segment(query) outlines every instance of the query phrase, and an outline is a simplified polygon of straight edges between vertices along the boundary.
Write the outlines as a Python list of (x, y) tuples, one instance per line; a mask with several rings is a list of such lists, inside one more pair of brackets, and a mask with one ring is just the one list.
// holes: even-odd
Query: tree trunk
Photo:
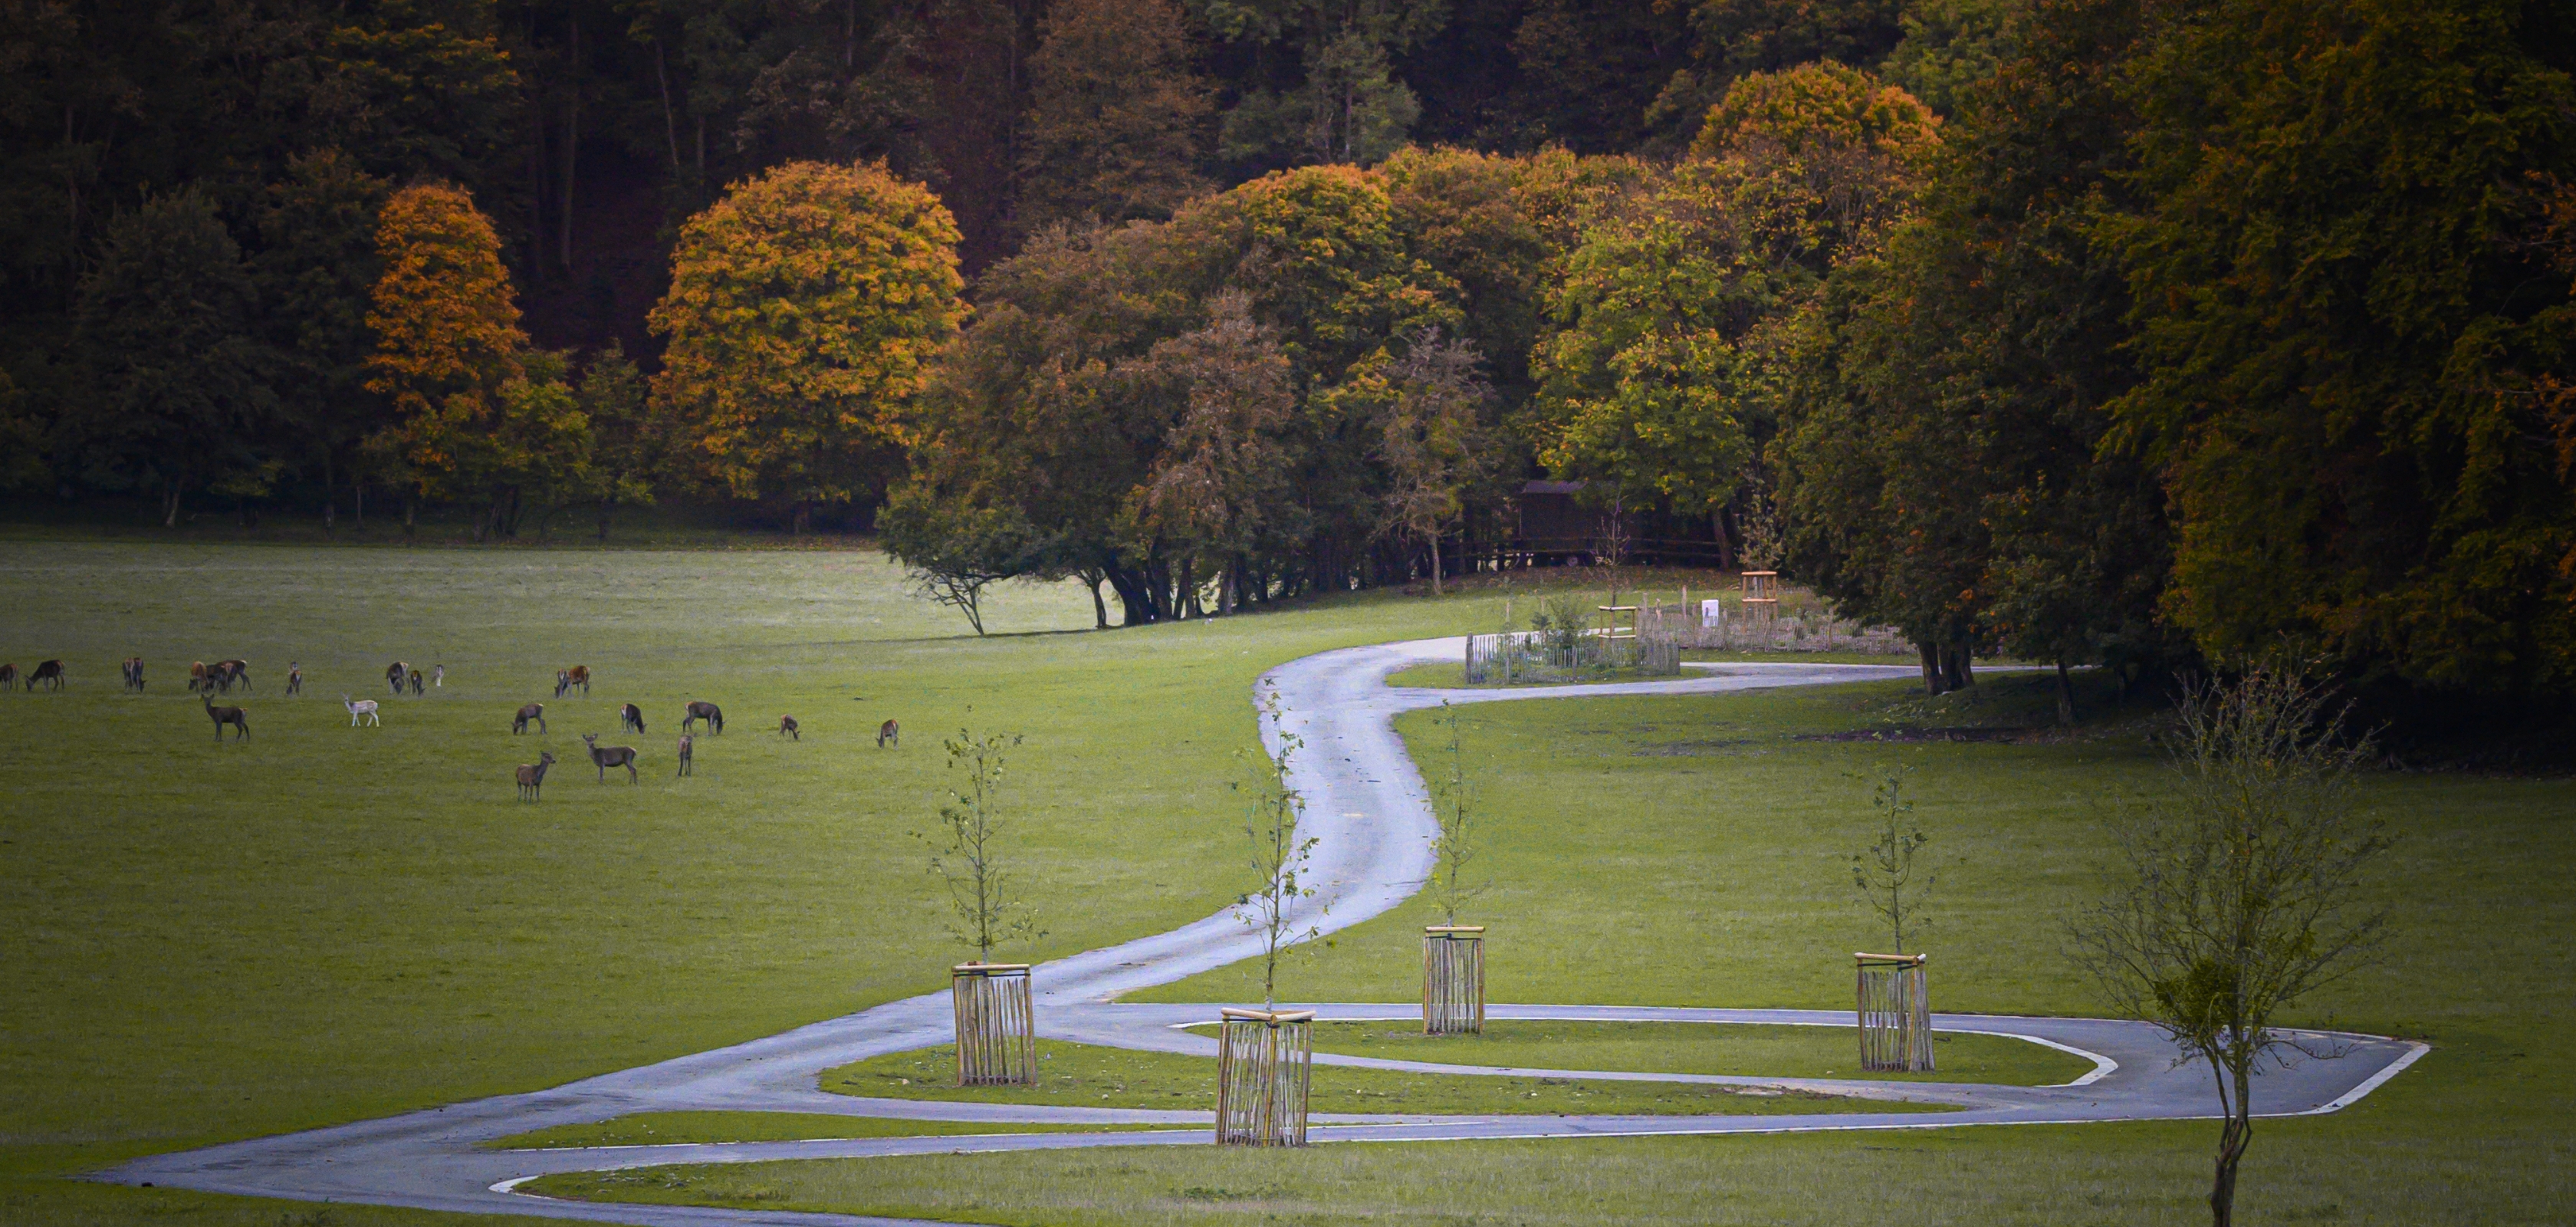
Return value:
[(1952, 691), (1963, 690), (1974, 684), (1969, 662), (1969, 652), (1965, 646), (1947, 646), (1941, 651), (1941, 664), (1944, 675), (1945, 690)]
[(353, 525), (357, 532), (363, 533), (363, 503), (364, 483), (363, 474), (353, 473), (352, 487), (353, 491)]
[(2062, 656), (2056, 662), (2057, 686), (2057, 715), (2060, 726), (2071, 727), (2077, 722), (2068, 665)]
[(177, 482), (172, 482), (167, 487), (164, 503), (165, 507), (164, 528), (174, 528), (180, 506), (181, 493)]
[(1936, 697), (1944, 693), (1945, 676), (1939, 658), (1939, 651), (1933, 643), (1927, 640), (1916, 643), (1927, 695)]
[(613, 499), (602, 499), (597, 508), (597, 539), (604, 544), (609, 538), (612, 518), (616, 503)]
[(416, 526), (416, 498), (407, 494), (404, 503), (404, 515), (403, 526), (405, 535), (407, 539), (414, 535)]
[(1100, 586), (1105, 577), (1102, 572), (1096, 569), (1088, 569), (1077, 573), (1078, 577), (1084, 582), (1089, 590), (1095, 609), (1095, 629), (1109, 629), (1105, 604), (1100, 592)]
[(1145, 594), (1144, 585), (1133, 572), (1119, 566), (1103, 566), (1103, 573), (1122, 603), (1122, 625), (1131, 627), (1145, 624), (1153, 620), (1153, 612)]
[(1711, 514), (1712, 525), (1719, 554), (1719, 568), (1723, 573), (1735, 570), (1735, 553), (1726, 521), (1724, 507)]
[(663, 45), (657, 38), (654, 42), (657, 78), (666, 128), (666, 137), (674, 178), (678, 177), (682, 170), (681, 156), (677, 146), (675, 119), (667, 77), (666, 57)]
[(1217, 605), (1217, 616), (1223, 616), (1233, 613), (1236, 605), (1236, 567), (1231, 559), (1220, 571)]
[(1432, 591), (1435, 597), (1442, 595), (1442, 564), (1441, 541), (1437, 533), (1429, 535), (1430, 573)]
[(2244, 1097), (2250, 1089), (2245, 1078), (2240, 1074), (2236, 1100), (2223, 1128), (2215, 1166), (2213, 1185), (2209, 1198), (2213, 1227), (2231, 1227), (2234, 1195), (2241, 1158), (2250, 1144), (2252, 1131), (2249, 1106)]
[(331, 452), (326, 447), (325, 454), (325, 506), (323, 516), (326, 535), (334, 534), (336, 527), (336, 484)]
[(804, 537), (810, 531), (811, 515), (811, 506), (809, 501), (800, 500), (795, 503), (791, 519), (791, 535), (798, 538)]

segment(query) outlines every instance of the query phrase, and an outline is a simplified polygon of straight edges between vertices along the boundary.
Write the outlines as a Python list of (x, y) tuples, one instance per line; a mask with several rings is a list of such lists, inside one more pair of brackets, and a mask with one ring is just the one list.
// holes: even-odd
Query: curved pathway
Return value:
[[(687, 1163), (1132, 1145), (1207, 1144), (1211, 1113), (866, 1099), (819, 1091), (819, 1074), (838, 1065), (949, 1041), (952, 1016), (945, 992), (905, 999), (767, 1038), (535, 1092), (132, 1161), (98, 1178), (235, 1194), (654, 1225), (891, 1223), (849, 1216), (561, 1201), (514, 1194), (516, 1184), (543, 1174)], [(1699, 666), (1682, 681), (1489, 690), (1388, 688), (1385, 676), (1412, 664), (1459, 659), (1462, 641), (1450, 638), (1339, 650), (1281, 665), (1260, 683), (1278, 696), (1284, 730), (1303, 741), (1291, 777), (1306, 802), (1304, 830), (1317, 838), (1307, 873), (1318, 889), (1293, 918), (1331, 933), (1384, 913), (1417, 891), (1429, 874), (1435, 825), (1423, 784), (1391, 726), (1398, 712), (1440, 704), (1602, 695), (1711, 693), (1915, 676), (1913, 666), (1766, 664)], [(1425, 1117), (1317, 1115), (1315, 1142), (1916, 1128), (2206, 1116), (2213, 1098), (2205, 1068), (2174, 1065), (2172, 1046), (2147, 1025), (2120, 1021), (1935, 1015), (1935, 1029), (2015, 1035), (2092, 1058), (2094, 1072), (2065, 1087), (2031, 1087), (1495, 1069), (1316, 1054), (1319, 1063), (1443, 1072), (1747, 1084), (1956, 1105), (1956, 1112), (1676, 1117), (1542, 1116)], [(1228, 910), (1178, 929), (1040, 965), (1032, 975), (1041, 1035), (1096, 1044), (1214, 1055), (1214, 1040), (1176, 1027), (1213, 1020), (1212, 1005), (1117, 1005), (1112, 997), (1257, 956), (1257, 942)], [(1174, 1125), (1170, 1132), (998, 1134), (522, 1151), (482, 1150), (481, 1143), (533, 1130), (649, 1111), (755, 1110), (957, 1121)], [(2318, 1037), (2335, 1055), (2276, 1069), (2256, 1084), (2257, 1111), (2269, 1115), (2334, 1111), (2366, 1094), (2421, 1055), (2423, 1045), (2365, 1036)], [(1487, 1017), (1849, 1025), (1849, 1012), (1493, 1005)], [(1418, 1018), (1415, 1004), (1319, 1005), (1324, 1018)], [(1275, 754), (1279, 729), (1263, 730)]]

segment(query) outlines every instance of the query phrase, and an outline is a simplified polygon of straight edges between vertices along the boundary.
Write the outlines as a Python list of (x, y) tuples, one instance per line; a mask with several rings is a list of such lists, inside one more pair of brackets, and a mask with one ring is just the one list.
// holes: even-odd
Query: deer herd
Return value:
[[(230, 726), (236, 742), (250, 737), (245, 707), (214, 704), (213, 699), (239, 685), (247, 692), (253, 690), (249, 661), (237, 659), (189, 664), (187, 690), (198, 695), (219, 743)], [(709, 735), (722, 735), (726, 718), (715, 703), (693, 700), (684, 705), (677, 746), (678, 776), (694, 775), (694, 749), (700, 724)], [(63, 689), (67, 683), (64, 661), (50, 658), (37, 664), (22, 677), (15, 663), (0, 663), (0, 690)], [(581, 735), (602, 784), (609, 769), (624, 767), (631, 783), (640, 782), (638, 749), (630, 746), (598, 744), (598, 733)], [(395, 661), (385, 669), (384, 678), (394, 696), (425, 694), (425, 686), (443, 687), (445, 666), (435, 664), (429, 678), (407, 662)], [(541, 752), (537, 763), (520, 765), (514, 770), (520, 800), (537, 801), (548, 769), (557, 761), (552, 752)], [(554, 698), (560, 700), (576, 689), (587, 698), (593, 674), (587, 666), (573, 665), (556, 671)], [(352, 727), (382, 725), (380, 701), (356, 698), (344, 692), (341, 697)], [(511, 723), (512, 734), (522, 734), (532, 722), (542, 736), (547, 733), (544, 702), (529, 702), (517, 709)], [(145, 692), (144, 660), (131, 656), (119, 663), (126, 692)], [(619, 707), (620, 732), (645, 733), (645, 716), (640, 706), (628, 701)], [(899, 747), (899, 722), (889, 718), (877, 729), (877, 747)], [(801, 742), (801, 724), (791, 715), (781, 716), (775, 734)], [(289, 663), (286, 694), (300, 694), (304, 675), (299, 664)]]

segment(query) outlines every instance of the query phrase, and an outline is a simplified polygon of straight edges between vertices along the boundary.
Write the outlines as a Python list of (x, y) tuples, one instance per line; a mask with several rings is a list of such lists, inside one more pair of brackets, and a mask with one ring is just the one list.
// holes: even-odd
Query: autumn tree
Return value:
[(1340, 391), (1343, 403), (1369, 406), (1380, 441), (1374, 458), (1386, 467), (1380, 531), (1417, 540), (1426, 552), (1432, 591), (1439, 595), (1443, 579), (1442, 538), (1458, 524), (1498, 460), (1492, 420), (1493, 389), (1480, 370), (1481, 358), (1472, 345), (1443, 337), (1436, 327), (1407, 338), (1400, 357), (1390, 356), (1358, 374)]
[(1029, 60), (1030, 104), (1021, 156), (1020, 221), (1030, 231), (1058, 221), (1160, 219), (1209, 186), (1194, 168), (1211, 102), (1207, 85), (1196, 75), (1182, 13), (1170, 0), (1060, 0), (1048, 9), (1042, 27), (1044, 40)]
[(258, 335), (255, 285), (235, 243), (207, 195), (193, 191), (153, 198), (109, 225), (96, 267), (81, 282), (77, 316), (80, 351), (95, 392), (68, 422), (90, 480), (111, 488), (148, 490), (159, 499), (165, 526), (175, 525), (185, 494), (218, 486), (239, 497), (262, 492), (274, 475), (278, 400), (271, 383), (276, 358)]
[(1212, 302), (1207, 327), (1159, 343), (1129, 372), (1173, 403), (1173, 424), (1154, 467), (1132, 494), (1127, 518), (1149, 552), (1170, 553), (1180, 566), (1175, 581), (1181, 613), (1197, 613), (1202, 578), (1217, 580), (1219, 613), (1233, 612), (1247, 562), (1265, 534), (1293, 533), (1295, 511), (1287, 496), (1290, 466), (1281, 438), (1295, 408), (1289, 364), (1267, 332), (1252, 321), (1247, 296), (1229, 291)]
[[(505, 386), (526, 378), (522, 360), (528, 346), (494, 229), (465, 191), (450, 185), (426, 183), (395, 192), (381, 210), (375, 249), (382, 271), (374, 287), (367, 322), (377, 339), (365, 388), (386, 400), (393, 420), (369, 440), (369, 450), (406, 480), (406, 525), (420, 497), (472, 497), (482, 506), (477, 535), (490, 531), (495, 492), (484, 483), (496, 470), (492, 456)], [(522, 402), (512, 413), (542, 411)]]
[(954, 219), (928, 188), (896, 179), (881, 164), (840, 166), (800, 161), (744, 183), (684, 225), (673, 258), (672, 286), (650, 317), (652, 329), (670, 343), (653, 394), (669, 412), (690, 461), (719, 488), (737, 498), (785, 500), (801, 533), (818, 503), (875, 497), (902, 463), (904, 408), (921, 387), (926, 364), (954, 334), (962, 315)]

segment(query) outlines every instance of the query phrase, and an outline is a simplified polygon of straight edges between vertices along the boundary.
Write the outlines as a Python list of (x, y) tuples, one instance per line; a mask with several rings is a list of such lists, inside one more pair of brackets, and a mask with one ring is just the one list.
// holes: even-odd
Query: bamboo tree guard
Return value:
[(1485, 992), (1483, 957), (1483, 926), (1430, 926), (1425, 928), (1423, 999), (1424, 1033), (1430, 1035), (1479, 1034), (1483, 1031)]
[(1222, 1010), (1216, 1140), (1219, 1145), (1268, 1146), (1305, 1146), (1311, 1063), (1311, 1011), (1263, 1011), (1228, 1008)]
[(1868, 1071), (1931, 1072), (1934, 1066), (1928, 1003), (1927, 954), (1891, 955), (1856, 953), (1859, 1036), (1863, 1069)]
[(952, 968), (952, 995), (955, 1019), (958, 1086), (1034, 1084), (1033, 1010), (1029, 964), (967, 963)]

